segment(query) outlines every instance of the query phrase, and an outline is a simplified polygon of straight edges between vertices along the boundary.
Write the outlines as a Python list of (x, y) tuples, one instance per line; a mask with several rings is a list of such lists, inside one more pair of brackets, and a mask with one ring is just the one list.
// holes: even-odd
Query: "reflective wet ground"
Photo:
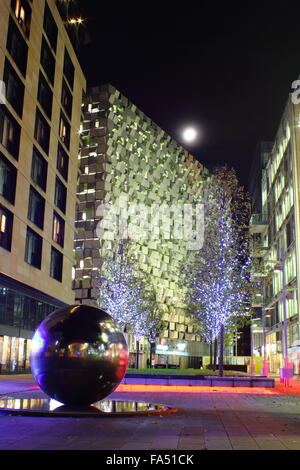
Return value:
[(26, 398), (22, 399), (10, 397), (3, 397), (0, 401), (0, 413), (8, 413), (27, 415), (60, 416), (64, 415), (73, 416), (94, 416), (98, 417), (107, 415), (112, 416), (119, 416), (124, 415), (128, 416), (160, 414), (164, 414), (177, 411), (176, 409), (165, 405), (156, 404), (132, 401), (106, 400), (99, 401), (88, 406), (76, 407), (70, 407), (52, 399), (43, 398), (39, 399), (35, 398)]

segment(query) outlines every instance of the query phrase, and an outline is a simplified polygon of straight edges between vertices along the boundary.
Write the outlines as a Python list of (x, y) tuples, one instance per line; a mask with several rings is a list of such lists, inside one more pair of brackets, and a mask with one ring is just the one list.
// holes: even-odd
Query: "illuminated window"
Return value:
[(72, 102), (73, 100), (72, 95), (64, 79), (63, 81), (62, 90), (62, 94), (61, 101), (64, 108), (69, 118), (71, 118), (72, 112)]
[(26, 74), (27, 62), (28, 51), (28, 47), (22, 35), (17, 27), (11, 17), (10, 17), (8, 33), (7, 40), (7, 49), (23, 76), (27, 75)]
[(4, 206), (0, 205), (0, 247), (1, 247), (9, 251), (11, 251), (12, 234), (13, 224), (13, 214), (7, 209)]
[(70, 136), (71, 130), (70, 125), (63, 113), (61, 113), (59, 129), (59, 136), (62, 142), (64, 143), (67, 148), (68, 149), (69, 149), (70, 143)]
[(56, 212), (54, 212), (53, 221), (53, 230), (52, 237), (53, 241), (60, 245), (62, 247), (64, 247), (64, 240), (65, 226), (65, 222), (63, 218), (59, 216)]
[(29, 3), (25, 0), (12, 0), (11, 5), (12, 9), (19, 24), (26, 37), (29, 38), (30, 33), (31, 15), (31, 9), (28, 4)]
[(7, 220), (7, 216), (3, 213), (1, 213), (0, 227), (0, 231), (1, 233), (5, 233), (6, 231)]

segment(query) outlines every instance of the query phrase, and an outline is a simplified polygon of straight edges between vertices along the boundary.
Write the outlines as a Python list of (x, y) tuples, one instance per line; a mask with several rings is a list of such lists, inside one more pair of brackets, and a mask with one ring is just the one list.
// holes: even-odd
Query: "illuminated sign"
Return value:
[[(156, 349), (155, 353), (158, 354), (178, 355), (179, 356), (188, 356), (188, 352), (183, 350), (185, 350), (187, 346), (187, 344), (185, 343), (177, 343), (176, 345), (176, 349), (174, 349), (175, 345), (160, 344), (156, 345)], [(171, 348), (173, 349), (169, 349), (169, 347)]]

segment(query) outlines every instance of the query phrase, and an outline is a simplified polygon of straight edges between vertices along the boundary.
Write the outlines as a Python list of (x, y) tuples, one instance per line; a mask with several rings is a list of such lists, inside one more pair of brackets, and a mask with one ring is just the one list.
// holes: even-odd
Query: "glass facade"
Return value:
[(0, 285), (0, 324), (28, 330), (34, 330), (47, 315), (57, 308), (55, 305), (51, 305)]
[(5, 327), (11, 327), (13, 332), (14, 336), (4, 335), (0, 335), (0, 368), (2, 372), (9, 372), (20, 371), (29, 369), (29, 354), (31, 339), (21, 337), (25, 330), (33, 332), (45, 317), (58, 308), (58, 306), (37, 299), (7, 287), (0, 284), (0, 323), (2, 327), (2, 331), (5, 331)]
[[(296, 366), (295, 354), (299, 354), (299, 339), (298, 285), (299, 281), (297, 277), (298, 241), (297, 232), (298, 228), (297, 205), (297, 184), (294, 177), (297, 165), (298, 155), (294, 150), (295, 146), (295, 136), (293, 131), (295, 124), (292, 109), (287, 107), (280, 124), (273, 147), (269, 153), (265, 168), (262, 173), (262, 212), (268, 215), (268, 224), (261, 231), (261, 237), (267, 241), (268, 249), (263, 256), (265, 265), (269, 271), (269, 280), (265, 282), (265, 296), (263, 302), (265, 306), (266, 343), (266, 356), (270, 366), (270, 372), (279, 374), (284, 364), (285, 354)], [(286, 353), (284, 346), (284, 331), (286, 331), (287, 340)], [(283, 268), (285, 276), (283, 277)]]
[(30, 367), (29, 357), (30, 351), (31, 340), (23, 338), (12, 337), (4, 335), (0, 335), (0, 372), (6, 373), (11, 372), (29, 371)]

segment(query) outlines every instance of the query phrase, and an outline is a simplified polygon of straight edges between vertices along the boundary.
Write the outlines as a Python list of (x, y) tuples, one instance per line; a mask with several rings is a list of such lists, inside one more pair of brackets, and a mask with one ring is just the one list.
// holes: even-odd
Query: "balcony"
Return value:
[(260, 298), (255, 296), (251, 299), (251, 307), (254, 308), (263, 308), (264, 304), (263, 306), (263, 300), (261, 296)]
[(250, 233), (263, 233), (267, 227), (268, 225), (268, 218), (267, 214), (259, 213), (261, 214), (253, 214), (250, 219)]
[(257, 258), (263, 258), (267, 253), (269, 249), (266, 242), (262, 240), (253, 238), (251, 241), (250, 248), (252, 257)]

